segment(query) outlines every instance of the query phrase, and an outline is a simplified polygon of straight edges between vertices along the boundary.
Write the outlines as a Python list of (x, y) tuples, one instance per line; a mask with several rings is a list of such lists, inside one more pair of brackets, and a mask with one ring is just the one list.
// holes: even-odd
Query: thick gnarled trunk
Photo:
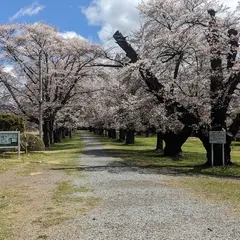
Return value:
[(126, 138), (126, 133), (124, 129), (120, 129), (119, 132), (119, 141), (123, 141), (124, 142)]
[(99, 136), (103, 136), (104, 134), (104, 130), (101, 126), (98, 130), (98, 134)]
[(112, 138), (112, 130), (110, 129), (107, 130), (108, 136), (108, 138)]
[(192, 132), (192, 128), (187, 126), (185, 126), (179, 133), (169, 132), (166, 133), (162, 135), (162, 137), (165, 143), (164, 154), (164, 156), (172, 157), (174, 158), (178, 158), (182, 156), (182, 146), (186, 141), (191, 134)]
[(58, 128), (54, 130), (54, 142), (57, 143), (61, 142), (62, 140), (62, 133), (60, 128)]
[(135, 133), (134, 135), (135, 131), (133, 130), (127, 130), (126, 133), (126, 142), (125, 142), (127, 145), (132, 144), (136, 143), (135, 142)]
[(116, 129), (111, 129), (111, 137), (112, 139), (116, 139), (117, 137)]

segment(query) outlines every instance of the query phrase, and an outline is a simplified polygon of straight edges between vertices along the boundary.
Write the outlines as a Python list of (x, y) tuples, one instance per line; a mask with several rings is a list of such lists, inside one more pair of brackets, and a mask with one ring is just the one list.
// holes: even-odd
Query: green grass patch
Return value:
[(169, 185), (180, 188), (189, 189), (194, 192), (194, 197), (197, 197), (197, 199), (208, 200), (216, 202), (224, 205), (231, 206), (232, 211), (238, 215), (240, 215), (240, 189), (238, 180), (228, 179), (222, 179), (210, 177), (186, 177), (177, 179), (170, 182)]
[(79, 132), (76, 132), (70, 140), (67, 136), (61, 143), (55, 144), (45, 151), (37, 152), (33, 152), (25, 154), (26, 153), (21, 153), (21, 158), (22, 159), (18, 160), (17, 153), (4, 153), (0, 154), (0, 174), (14, 168), (25, 167), (25, 171), (22, 174), (28, 175), (34, 172), (41, 170), (52, 168), (65, 170), (69, 173), (74, 172), (77, 170), (75, 167), (80, 154), (82, 151), (82, 143), (80, 135), (79, 137)]
[[(40, 174), (44, 174), (47, 171), (51, 170), (53, 175), (55, 171), (64, 171), (64, 173), (71, 174), (76, 173), (78, 177), (82, 177), (82, 174), (77, 167), (79, 157), (82, 151), (82, 141), (78, 131), (76, 132), (71, 139), (67, 138), (61, 143), (56, 144), (46, 151), (40, 152), (25, 153), (21, 154), (21, 160), (17, 160), (17, 153), (5, 153), (0, 155), (0, 174), (12, 169), (16, 169), (14, 173), (18, 173), (19, 177), (23, 176), (24, 178)], [(72, 193), (82, 191), (88, 191), (85, 187), (74, 188), (67, 182), (57, 184), (56, 189), (53, 195), (59, 200), (59, 206), (55, 206), (57, 201), (49, 202), (50, 207), (49, 209), (45, 209), (40, 215), (36, 222), (40, 224), (44, 227), (55, 225), (72, 218), (77, 215), (74, 208), (66, 202)], [(24, 202), (23, 199), (27, 200), (27, 194), (30, 189), (26, 189), (23, 185), (14, 185), (11, 183), (0, 190), (0, 240), (4, 240), (12, 235), (12, 228), (14, 221), (16, 208)], [(44, 239), (44, 234), (38, 237)], [(91, 198), (88, 204), (92, 204)], [(32, 178), (28, 181), (33, 181)], [(62, 207), (60, 201), (62, 201)]]
[(52, 205), (47, 207), (42, 215), (34, 222), (39, 225), (44, 229), (52, 226), (60, 224), (67, 220), (73, 219), (85, 213), (91, 209), (95, 207), (100, 203), (100, 199), (95, 197), (89, 196), (85, 196), (85, 193), (92, 192), (92, 190), (85, 186), (74, 186), (71, 181), (65, 181), (57, 183), (56, 189), (53, 194), (53, 201)]
[(62, 170), (66, 171), (68, 173), (79, 172), (77, 168), (77, 162), (81, 153), (83, 148), (81, 138), (78, 133), (75, 133), (71, 139), (67, 138), (60, 143), (55, 144), (45, 151), (41, 152), (34, 152), (22, 155), (21, 161), (24, 163), (25, 171), (22, 172), (22, 174), (29, 175), (40, 171), (44, 171), (45, 169)]
[(190, 175), (207, 175), (227, 177), (240, 177), (240, 143), (234, 143), (232, 147), (232, 161), (237, 165), (230, 167), (222, 167), (206, 168), (202, 166), (206, 161), (206, 152), (199, 139), (195, 138), (189, 138), (183, 147), (184, 156), (180, 159), (173, 159), (168, 157), (164, 157), (163, 153), (155, 151), (156, 143), (156, 137), (148, 137), (136, 136), (134, 145), (126, 145), (126, 144), (102, 137), (100, 138), (105, 147), (109, 153), (113, 156), (119, 157), (123, 159), (126, 164), (131, 164), (147, 168), (156, 168), (166, 172), (168, 171), (172, 171)]
[(11, 186), (11, 188), (1, 189), (0, 192), (0, 216), (1, 214), (0, 221), (0, 240), (5, 240), (12, 236), (13, 232), (12, 227), (14, 222), (12, 214), (15, 211), (14, 206), (15, 203), (19, 204), (23, 204), (24, 199), (23, 199), (21, 195), (16, 189), (22, 190), (22, 187), (17, 185), (13, 185), (15, 186)]
[(57, 187), (53, 197), (56, 203), (61, 203), (65, 201), (76, 201), (80, 200), (76, 197), (71, 196), (75, 193), (83, 193), (93, 191), (87, 187), (83, 186), (73, 186), (71, 181), (65, 181), (57, 184)]
[(39, 239), (47, 239), (49, 237), (45, 234), (41, 235), (40, 235), (36, 238)]
[(4, 152), (6, 153), (1, 153), (0, 156), (0, 174), (5, 172), (16, 167), (20, 164), (22, 163), (22, 161), (18, 159), (17, 153), (8, 153)]

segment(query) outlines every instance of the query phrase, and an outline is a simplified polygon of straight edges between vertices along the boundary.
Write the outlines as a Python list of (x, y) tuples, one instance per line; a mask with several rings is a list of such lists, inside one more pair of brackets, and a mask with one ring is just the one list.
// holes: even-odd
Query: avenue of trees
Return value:
[[(8, 99), (10, 108), (25, 116), (30, 121), (39, 125), (39, 112), (43, 114), (43, 138), (46, 146), (61, 140), (62, 129), (69, 129), (79, 127), (86, 127), (100, 135), (116, 138), (119, 131), (119, 140), (124, 141), (128, 144), (134, 144), (134, 133), (143, 132), (147, 135), (152, 132), (157, 134), (158, 144), (157, 148), (161, 148), (161, 139), (165, 142), (164, 155), (174, 157), (181, 156), (183, 143), (194, 133), (202, 142), (207, 154), (207, 165), (211, 165), (211, 147), (209, 143), (209, 131), (214, 130), (226, 131), (227, 139), (225, 146), (225, 158), (226, 164), (231, 165), (231, 144), (240, 128), (240, 63), (238, 57), (239, 25), (240, 17), (238, 9), (231, 11), (216, 0), (153, 0), (142, 2), (138, 7), (141, 14), (141, 28), (137, 30), (131, 38), (124, 37), (121, 33), (121, 29), (115, 33), (113, 37), (116, 41), (116, 48), (122, 52), (117, 54), (105, 49), (101, 45), (93, 44), (80, 38), (64, 39), (55, 28), (44, 23), (8, 25), (0, 25), (0, 54), (1, 58), (0, 81), (1, 86), (0, 99)], [(222, 165), (221, 145), (214, 144), (214, 165)], [(11, 72), (5, 70), (6, 65), (13, 67)]]

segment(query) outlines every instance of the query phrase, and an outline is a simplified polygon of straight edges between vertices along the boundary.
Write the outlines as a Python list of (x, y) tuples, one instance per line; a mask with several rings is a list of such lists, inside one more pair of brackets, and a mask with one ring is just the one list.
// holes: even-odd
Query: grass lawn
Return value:
[(232, 160), (236, 165), (232, 167), (223, 167), (205, 168), (201, 165), (206, 162), (206, 155), (205, 150), (202, 145), (199, 139), (195, 138), (189, 138), (183, 146), (184, 157), (180, 159), (173, 159), (168, 157), (164, 157), (162, 153), (154, 150), (156, 146), (156, 137), (147, 137), (136, 136), (135, 143), (134, 145), (126, 145), (123, 143), (115, 141), (102, 137), (101, 136), (101, 140), (104, 144), (109, 153), (114, 156), (123, 158), (127, 164), (132, 164), (148, 168), (157, 168), (164, 171), (176, 171), (180, 173), (191, 175), (209, 175), (227, 177), (240, 177), (240, 142), (234, 143), (232, 147)]
[(29, 172), (36, 171), (40, 169), (42, 170), (45, 168), (66, 168), (66, 172), (69, 169), (71, 172), (71, 166), (75, 166), (76, 162), (75, 160), (78, 159), (79, 155), (82, 151), (82, 143), (79, 134), (75, 133), (71, 139), (67, 137), (60, 143), (54, 145), (45, 151), (37, 152), (31, 152), (26, 154), (22, 152), (20, 161), (18, 158), (17, 153), (4, 153), (0, 154), (0, 173), (6, 172), (8, 170), (15, 168), (24, 167), (25, 169), (24, 173), (28, 174)]
[(75, 133), (71, 139), (67, 138), (61, 143), (57, 144), (45, 151), (25, 154), (21, 154), (21, 160), (17, 160), (17, 153), (4, 153), (0, 157), (0, 240), (4, 240), (13, 235), (19, 234), (11, 229), (21, 229), (27, 226), (32, 226), (32, 232), (40, 226), (42, 233), (38, 235), (45, 237), (44, 229), (61, 223), (66, 220), (75, 218), (97, 205), (100, 199), (92, 197), (82, 197), (81, 194), (88, 191), (93, 191), (87, 186), (75, 186), (71, 183), (74, 179), (84, 177), (83, 173), (77, 168), (79, 157), (82, 151), (82, 142), (79, 133)]

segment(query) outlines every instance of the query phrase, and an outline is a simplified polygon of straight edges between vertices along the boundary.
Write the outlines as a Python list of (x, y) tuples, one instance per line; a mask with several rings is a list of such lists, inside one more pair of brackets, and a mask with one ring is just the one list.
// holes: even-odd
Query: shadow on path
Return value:
[[(130, 150), (123, 150), (109, 149), (105, 150), (102, 144), (97, 137), (86, 134), (82, 134), (84, 145), (84, 149), (82, 157), (86, 159), (90, 158), (91, 160), (90, 162), (84, 165), (75, 165), (69, 166), (61, 165), (61, 166), (52, 168), (51, 170), (58, 171), (69, 170), (78, 171), (95, 172), (99, 171), (100, 172), (105, 171), (116, 174), (123, 172), (137, 172), (141, 174), (159, 174), (175, 176), (197, 176), (202, 175), (218, 177), (225, 178), (229, 178), (229, 176), (217, 176), (212, 173), (205, 173), (201, 172), (206, 168), (206, 165), (196, 165), (192, 164), (184, 165), (179, 165), (179, 163), (174, 164), (170, 164), (164, 163), (164, 159), (161, 165), (159, 161), (157, 165), (152, 163), (146, 164), (143, 166), (139, 166), (138, 164), (128, 160), (126, 162), (126, 157), (136, 154), (141, 156), (141, 154), (146, 154), (150, 157), (156, 157), (156, 153), (152, 150), (136, 150), (138, 151)], [(240, 179), (240, 176), (231, 176), (231, 178)], [(165, 157), (157, 155), (160, 159)], [(96, 162), (91, 161), (96, 158)]]

